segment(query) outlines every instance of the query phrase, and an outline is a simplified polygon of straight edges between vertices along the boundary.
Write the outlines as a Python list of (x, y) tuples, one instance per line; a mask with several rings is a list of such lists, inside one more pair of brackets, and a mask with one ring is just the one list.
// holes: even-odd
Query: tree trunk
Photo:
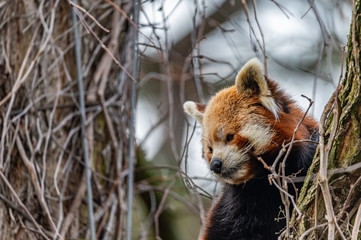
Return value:
[[(69, 1), (23, 1), (14, 0), (0, 2), (1, 25), (0, 30), (0, 184), (0, 239), (54, 239), (78, 239), (89, 238), (88, 197), (85, 176), (79, 100), (79, 91), (77, 81), (74, 28), (78, 28), (80, 32), (82, 69), (87, 118), (86, 135), (88, 141), (90, 166), (93, 172), (92, 183), (95, 225), (96, 235), (102, 239), (119, 239), (124, 237), (127, 210), (125, 202), (127, 184), (124, 172), (128, 167), (129, 154), (130, 112), (130, 88), (132, 81), (128, 74), (132, 70), (133, 42), (133, 28), (127, 19), (131, 16), (133, 1), (81, 1), (81, 7)], [(80, 24), (74, 24), (72, 18), (72, 7), (76, 10)]]
[[(293, 216), (293, 226), (290, 239), (297, 239), (302, 236), (306, 239), (342, 239), (342, 235), (347, 239), (360, 239), (361, 234), (356, 231), (360, 229), (360, 225), (355, 224), (355, 218), (360, 218), (361, 190), (361, 170), (360, 166), (361, 158), (361, 83), (360, 53), (361, 13), (360, 0), (354, 2), (354, 9), (348, 44), (348, 50), (346, 54), (346, 73), (344, 79), (326, 107), (320, 122), (320, 142), (319, 149), (315, 157), (304, 186), (301, 191), (298, 201), (299, 208), (303, 214), (300, 220)], [(321, 175), (328, 169), (326, 179)], [(324, 159), (326, 164), (322, 163)]]

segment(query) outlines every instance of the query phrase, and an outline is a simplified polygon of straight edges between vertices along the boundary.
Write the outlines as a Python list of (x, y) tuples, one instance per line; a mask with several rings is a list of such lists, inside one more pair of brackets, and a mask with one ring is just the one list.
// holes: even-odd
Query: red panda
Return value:
[[(211, 171), (220, 181), (224, 183), (221, 196), (208, 213), (201, 240), (277, 239), (277, 235), (286, 224), (279, 211), (284, 207), (282, 203), (279, 191), (275, 186), (270, 185), (267, 177), (269, 173), (256, 157), (261, 157), (269, 166), (273, 163), (284, 143), (290, 142), (295, 128), (305, 113), (296, 106), (294, 101), (281, 90), (275, 82), (264, 76), (262, 65), (258, 59), (254, 58), (245, 64), (236, 77), (234, 86), (222, 90), (212, 97), (208, 105), (201, 104), (189, 101), (184, 103), (184, 111), (193, 117), (201, 124), (203, 132), (202, 140), (203, 156), (208, 163)], [(305, 174), (310, 165), (317, 145), (311, 142), (296, 142), (286, 162), (286, 174), (298, 173)], [(307, 115), (299, 127), (294, 140), (311, 139), (317, 141), (317, 122)]]

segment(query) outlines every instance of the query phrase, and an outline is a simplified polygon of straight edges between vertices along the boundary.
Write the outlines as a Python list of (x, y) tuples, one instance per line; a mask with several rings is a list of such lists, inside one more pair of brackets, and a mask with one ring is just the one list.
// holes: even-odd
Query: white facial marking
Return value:
[(261, 125), (253, 124), (248, 124), (244, 126), (240, 132), (240, 135), (248, 139), (253, 146), (256, 154), (260, 154), (264, 152), (264, 150), (269, 144), (274, 134), (268, 127), (265, 127)]
[(234, 167), (238, 165), (243, 162), (247, 161), (248, 159), (245, 149), (238, 149), (238, 147), (234, 145), (226, 145), (222, 143), (219, 143), (213, 146), (213, 157), (219, 158), (223, 160), (224, 167)]
[(239, 149), (237, 146), (233, 145), (229, 145), (222, 143), (217, 143), (213, 145), (213, 157), (217, 158), (222, 159), (223, 166), (223, 170), (221, 170), (225, 172), (229, 171), (231, 174), (225, 178), (221, 177), (222, 180), (231, 184), (233, 184), (233, 180), (235, 179), (239, 179), (243, 177), (247, 174), (247, 170), (246, 170), (242, 168), (242, 164), (249, 160), (248, 149)]
[(243, 169), (241, 169), (237, 171), (232, 177), (232, 178), (236, 180), (239, 179), (243, 178), (247, 173), (247, 171)]

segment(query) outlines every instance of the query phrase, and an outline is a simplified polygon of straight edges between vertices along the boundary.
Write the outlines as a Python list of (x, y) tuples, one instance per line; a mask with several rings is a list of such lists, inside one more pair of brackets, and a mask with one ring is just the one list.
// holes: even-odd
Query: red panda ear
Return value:
[(246, 63), (239, 72), (236, 77), (235, 84), (238, 93), (246, 97), (258, 97), (263, 105), (271, 112), (273, 113), (276, 119), (278, 119), (278, 108), (270, 90), (266, 80), (264, 76), (263, 69), (261, 62), (257, 58), (253, 58)]
[(190, 101), (188, 101), (183, 104), (183, 106), (184, 110), (187, 114), (191, 116), (200, 123), (202, 124), (202, 122), (206, 106), (205, 104), (197, 103)]

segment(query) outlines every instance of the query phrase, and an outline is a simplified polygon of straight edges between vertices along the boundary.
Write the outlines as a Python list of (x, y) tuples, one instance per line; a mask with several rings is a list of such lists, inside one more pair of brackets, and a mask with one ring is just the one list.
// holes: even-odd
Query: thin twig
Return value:
[(16, 136), (16, 145), (24, 164), (26, 167), (30, 175), (30, 178), (34, 188), (39, 201), (40, 205), (42, 208), (53, 231), (56, 232), (56, 226), (54, 222), (50, 213), (50, 211), (45, 200), (44, 195), (39, 184), (39, 182), (34, 165), (32, 163), (28, 158), (26, 155), (25, 150), (19, 136)]
[[(77, 77), (78, 83), (79, 97), (81, 116), (81, 126), (82, 138), (83, 152), (84, 160), (86, 168), (85, 170), (86, 174), (87, 192), (88, 206), (88, 215), (90, 228), (91, 238), (93, 240), (95, 240), (96, 236), (95, 231), (95, 226), (93, 212), (93, 198), (92, 191), (90, 163), (89, 161), (88, 142), (86, 135), (86, 126), (85, 128), (86, 120), (85, 105), (84, 92), (83, 79), (82, 75), (80, 45), (80, 39), (78, 29), (79, 28), (74, 26), (75, 50), (76, 57)], [(74, 7), (72, 11), (73, 22), (75, 26), (77, 26), (78, 22)]]
[(173, 179), (171, 183), (169, 185), (165, 190), (161, 200), (159, 204), (158, 208), (154, 215), (155, 227), (155, 231), (156, 239), (158, 240), (162, 239), (159, 236), (159, 217), (164, 207), (165, 202), (169, 193), (175, 182), (175, 179)]
[(41, 235), (46, 239), (50, 239), (44, 232), (41, 227), (36, 221), (33, 217), (32, 215), (27, 208), (23, 203), (10, 183), (4, 175), (2, 171), (2, 169), (0, 169), (0, 178), (4, 181), (6, 185), (10, 190), (18, 203), (23, 209), (27, 215), (28, 215), (32, 222), (38, 230)]
[(351, 239), (353, 240), (357, 240), (358, 238), (359, 233), (361, 224), (361, 205), (360, 203), (355, 219), (353, 229), (352, 231), (352, 235)]
[[(82, 22), (84, 27), (92, 34), (104, 50), (110, 55), (112, 59), (124, 72), (133, 82), (137, 82), (136, 81), (128, 71), (116, 58), (111, 52), (105, 45), (95, 32), (93, 30), (90, 26), (87, 25), (83, 22)], [(1, 107), (1, 103), (0, 105)]]
[(256, 21), (257, 25), (258, 28), (261, 35), (262, 41), (262, 50), (264, 58), (264, 66), (265, 76), (268, 77), (268, 73), (267, 60), (268, 59), (266, 51), (265, 41), (263, 32), (261, 28), (261, 26), (257, 17), (256, 4), (255, 0), (252, 0), (253, 7), (254, 13), (254, 17)]
[(328, 225), (326, 224), (328, 223), (322, 223), (324, 224), (317, 225), (312, 227), (308, 229), (300, 236), (299, 240), (303, 240), (304, 239), (312, 232), (320, 228), (322, 228)]
[(83, 12), (93, 20), (95, 24), (99, 26), (101, 29), (107, 33), (111, 32), (110, 31), (110, 30), (106, 28), (99, 23), (94, 16), (93, 16), (85, 9), (79, 5), (75, 3), (70, 0), (68, 0), (68, 2), (71, 6), (75, 7)]
[[(338, 91), (340, 90), (340, 86), (334, 93), (330, 100), (326, 106), (321, 118), (319, 126), (320, 144), (319, 142), (320, 156), (319, 183), (323, 196), (325, 204), (327, 214), (326, 218), (328, 221), (328, 239), (333, 240), (335, 237), (335, 228), (337, 228), (342, 238), (346, 239), (343, 234), (338, 225), (335, 215), (333, 207), (332, 200), (329, 188), (327, 173), (328, 165), (328, 158), (335, 136), (340, 114), (339, 115), (338, 97)], [(328, 142), (326, 147), (325, 145), (325, 129), (326, 119), (330, 110), (334, 106), (335, 106), (333, 122), (332, 121), (331, 132)]]

